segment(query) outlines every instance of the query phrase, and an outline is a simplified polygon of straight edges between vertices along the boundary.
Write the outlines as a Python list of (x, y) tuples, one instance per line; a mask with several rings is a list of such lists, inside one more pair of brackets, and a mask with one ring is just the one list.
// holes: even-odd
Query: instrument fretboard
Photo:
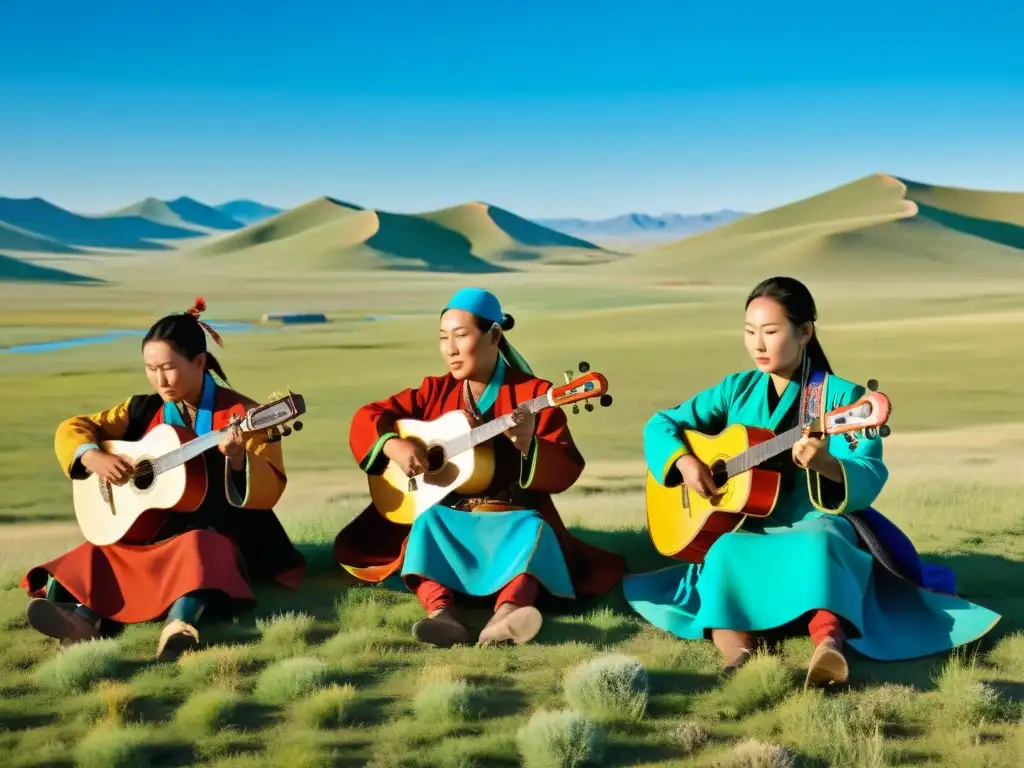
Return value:
[(750, 469), (792, 448), (800, 440), (803, 430), (798, 426), (775, 436), (767, 441), (751, 447), (742, 453), (725, 462), (727, 477), (732, 477)]

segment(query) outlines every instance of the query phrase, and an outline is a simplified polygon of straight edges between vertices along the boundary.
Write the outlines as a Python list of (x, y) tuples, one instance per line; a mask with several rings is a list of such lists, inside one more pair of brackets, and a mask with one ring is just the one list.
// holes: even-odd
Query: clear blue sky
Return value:
[(243, 196), (285, 207), (325, 194), (380, 208), (413, 212), (478, 198), (528, 216), (605, 216), (630, 211), (762, 210), (878, 170), (939, 184), (1024, 191), (1024, 4), (1017, 0), (958, 2), (900, 0), (830, 3), (553, 0), (349, 2), (190, 0), (162, 3), (121, 0), (1, 0), (0, 16), (0, 196), (41, 196), (76, 210), (102, 212), (150, 195), (166, 198), (187, 194), (212, 204)]

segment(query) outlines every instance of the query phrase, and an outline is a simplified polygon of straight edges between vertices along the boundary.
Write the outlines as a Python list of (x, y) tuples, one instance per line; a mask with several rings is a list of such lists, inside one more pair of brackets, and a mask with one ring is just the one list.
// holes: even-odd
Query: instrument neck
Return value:
[(153, 464), (154, 474), (158, 474), (182, 465), (212, 448), (218, 445), (223, 436), (231, 427), (227, 426), (219, 430), (213, 430), (188, 442), (160, 457)]
[(732, 477), (748, 470), (790, 449), (798, 442), (802, 435), (802, 428), (798, 426), (779, 434), (764, 442), (749, 448), (742, 453), (726, 461), (726, 471), (728, 477)]
[[(496, 437), (511, 428), (515, 423), (513, 413), (509, 413), (477, 427), (471, 430), (469, 437), (470, 448)], [(520, 405), (519, 408), (532, 413), (536, 413), (550, 406), (549, 397), (545, 394), (532, 399)]]

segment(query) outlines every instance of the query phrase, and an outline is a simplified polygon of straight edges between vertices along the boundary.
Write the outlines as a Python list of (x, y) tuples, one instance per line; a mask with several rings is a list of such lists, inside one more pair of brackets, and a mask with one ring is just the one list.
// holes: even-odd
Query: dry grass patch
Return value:
[(61, 650), (53, 657), (36, 668), (36, 678), (40, 686), (47, 688), (55, 693), (62, 694), (86, 690), (100, 680), (113, 675), (119, 663), (117, 642), (111, 638), (78, 643)]
[(438, 664), (426, 667), (421, 674), (418, 692), (414, 696), (412, 705), (415, 715), (421, 720), (439, 722), (465, 720), (472, 716), (471, 707), (473, 690), (465, 678), (456, 676), (449, 665)]
[(279, 661), (265, 668), (259, 678), (255, 691), (257, 698), (266, 704), (277, 705), (288, 703), (311, 693), (323, 687), (327, 678), (327, 664), (320, 659), (312, 657), (297, 657)]
[(642, 719), (646, 711), (649, 693), (649, 682), (647, 670), (638, 659), (622, 654), (607, 654), (595, 658), (569, 670), (564, 683), (566, 700), (570, 708), (589, 716), (599, 721), (622, 719), (636, 721)]
[(600, 763), (604, 754), (604, 734), (599, 726), (580, 713), (568, 710), (552, 711), (541, 709), (534, 713), (529, 720), (517, 733), (516, 742), (525, 768), (567, 768)]
[(293, 714), (295, 721), (306, 728), (319, 729), (330, 729), (339, 728), (348, 721), (357, 698), (356, 688), (350, 684), (344, 685), (332, 685), (314, 692), (306, 698), (296, 702), (293, 709)]

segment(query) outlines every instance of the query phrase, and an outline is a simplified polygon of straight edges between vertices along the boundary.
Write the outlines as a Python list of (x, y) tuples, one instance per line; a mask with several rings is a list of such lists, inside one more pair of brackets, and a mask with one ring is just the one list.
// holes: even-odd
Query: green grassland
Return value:
[[(159, 625), (133, 626), (114, 639), (64, 653), (25, 626), (21, 571), (79, 541), (67, 485), (52, 454), (53, 429), (66, 415), (104, 408), (145, 387), (136, 338), (56, 352), (0, 355), (0, 396), (8, 405), (0, 471), (0, 567), (6, 575), (0, 598), (0, 748), (10, 765), (373, 765), (377, 766), (572, 765), (571, 753), (605, 765), (751, 766), (1020, 765), (1024, 759), (1024, 494), (1024, 410), (1018, 400), (1016, 341), (1024, 327), (1024, 272), (1012, 240), (1015, 208), (999, 195), (913, 186), (879, 176), (661, 248), (587, 264), (559, 263), (558, 248), (589, 251), (503, 226), (512, 239), (542, 253), (539, 259), (504, 258), (514, 247), (482, 247), (479, 234), (466, 230), (472, 256), (499, 268), (472, 272), (323, 269), (315, 246), (258, 253), (366, 213), (352, 205), (342, 217), (320, 202), (319, 213), (260, 234), (255, 226), (190, 242), (181, 252), (65, 255), (102, 284), (25, 283), (0, 306), (0, 346), (140, 327), (205, 295), (211, 320), (255, 321), (266, 311), (323, 311), (330, 323), (226, 332), (220, 357), (234, 386), (258, 400), (289, 386), (310, 404), (304, 428), (283, 443), (291, 479), (278, 513), (310, 561), (310, 577), (298, 594), (266, 589), (254, 614), (200, 628), (204, 649), (173, 664), (152, 661)], [(365, 484), (347, 448), (348, 419), (357, 405), (407, 386), (442, 368), (435, 343), (437, 312), (455, 287), (472, 283), (494, 290), (517, 321), (510, 338), (540, 375), (556, 381), (584, 360), (609, 378), (614, 405), (569, 418), (588, 466), (578, 486), (555, 500), (578, 535), (625, 553), (633, 570), (662, 566), (643, 530), (641, 429), (648, 416), (747, 364), (741, 334), (743, 299), (754, 281), (780, 271), (806, 279), (819, 301), (819, 334), (836, 370), (856, 382), (875, 377), (894, 402), (893, 434), (885, 443), (892, 478), (876, 505), (906, 530), (926, 557), (956, 570), (962, 594), (1004, 614), (983, 642), (952, 655), (896, 664), (875, 664), (851, 652), (852, 689), (828, 694), (802, 691), (802, 669), (812, 650), (806, 637), (787, 640), (779, 656), (759, 659), (724, 686), (716, 678), (718, 658), (711, 644), (682, 642), (642, 622), (616, 593), (549, 616), (536, 643), (519, 648), (434, 650), (415, 645), (409, 630), (422, 608), (402, 589), (356, 586), (331, 562), (329, 544), (337, 530), (366, 504)], [(436, 224), (451, 232), (468, 226), (449, 210)], [(997, 236), (951, 215), (998, 222)], [(251, 243), (236, 250), (216, 246), (244, 235)], [(486, 621), (486, 609), (467, 615), (472, 629)], [(923, 220), (925, 205), (951, 214)], [(759, 258), (770, 241), (775, 257)]]

